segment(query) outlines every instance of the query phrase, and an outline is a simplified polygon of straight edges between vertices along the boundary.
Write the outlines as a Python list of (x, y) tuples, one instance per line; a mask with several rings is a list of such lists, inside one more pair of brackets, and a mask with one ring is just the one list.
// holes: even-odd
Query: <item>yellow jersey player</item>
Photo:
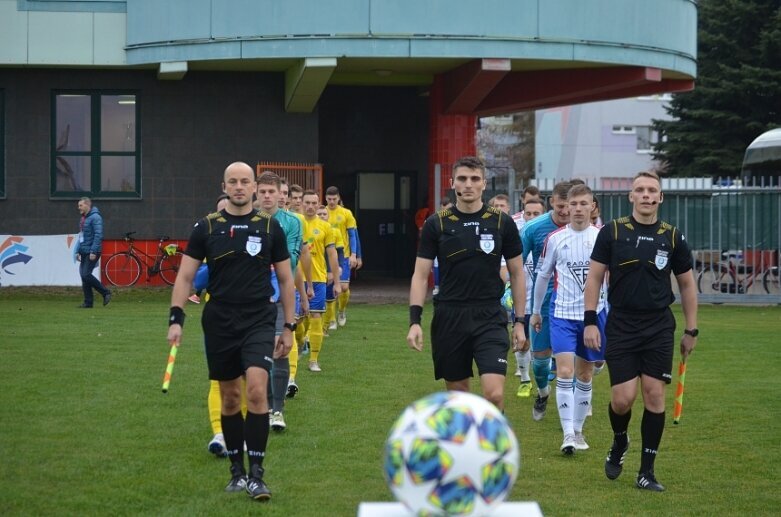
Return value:
[[(304, 224), (304, 242), (308, 245), (312, 259), (312, 286), (314, 294), (310, 301), (309, 329), (308, 333), (310, 348), (309, 370), (313, 372), (320, 372), (321, 368), (318, 361), (323, 339), (323, 314), (326, 308), (325, 300), (326, 296), (327, 271), (326, 260), (331, 270), (335, 272), (339, 270), (338, 259), (335, 247), (335, 242), (329, 224), (316, 217), (317, 208), (320, 204), (318, 195), (315, 191), (307, 190), (303, 194)], [(341, 284), (339, 278), (334, 276), (334, 294), (338, 297), (341, 290)]]
[(360, 269), (362, 262), (356, 221), (351, 211), (340, 204), (341, 198), (337, 187), (332, 186), (327, 188), (325, 197), (327, 205), (329, 223), (341, 233), (345, 246), (343, 259), (341, 264), (342, 268), (340, 279), (343, 287), (342, 292), (338, 297), (338, 312), (337, 319), (339, 326), (344, 326), (346, 322), (346, 309), (350, 295), (349, 284), (352, 269)]

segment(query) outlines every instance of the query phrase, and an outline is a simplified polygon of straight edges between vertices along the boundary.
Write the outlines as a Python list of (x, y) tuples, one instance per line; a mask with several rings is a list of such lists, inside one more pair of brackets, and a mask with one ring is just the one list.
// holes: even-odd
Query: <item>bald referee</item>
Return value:
[(633, 403), (641, 385), (644, 405), (641, 427), (641, 463), (635, 486), (641, 489), (660, 492), (666, 489), (655, 477), (654, 465), (663, 432), (665, 419), (665, 385), (671, 382), (676, 322), (669, 306), (674, 300), (670, 276), (674, 274), (678, 284), (686, 326), (680, 344), (681, 357), (686, 358), (695, 347), (697, 338), (697, 298), (690, 250), (681, 232), (675, 227), (658, 219), (658, 208), (663, 199), (659, 177), (654, 172), (640, 172), (634, 178), (629, 200), (633, 207), (632, 215), (611, 221), (600, 230), (592, 252), (585, 291), (584, 340), (587, 347), (599, 351), (601, 344), (596, 312), (600, 289), (605, 273), (609, 271), (608, 299), (610, 308), (605, 331), (607, 342), (605, 357), (609, 367), (611, 390), (609, 416), (614, 436), (605, 464), (605, 475), (613, 481), (622, 473), (624, 458), (629, 446), (627, 431)]

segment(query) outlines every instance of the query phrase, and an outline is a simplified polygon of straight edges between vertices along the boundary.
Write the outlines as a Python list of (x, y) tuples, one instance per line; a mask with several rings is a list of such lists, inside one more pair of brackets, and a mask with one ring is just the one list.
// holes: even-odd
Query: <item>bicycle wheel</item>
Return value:
[(178, 251), (173, 255), (165, 255), (161, 260), (159, 273), (164, 282), (165, 282), (169, 285), (173, 285), (176, 279), (182, 257), (182, 253)]
[(112, 285), (120, 287), (125, 287), (133, 285), (139, 280), (142, 270), (140, 260), (135, 256), (127, 252), (120, 252), (110, 256), (106, 261), (104, 267), (104, 272), (107, 279)]
[(780, 274), (779, 267), (775, 266), (777, 267), (772, 267), (765, 271), (763, 278), (763, 286), (765, 290), (768, 294), (776, 295), (781, 294), (781, 278)]
[(697, 280), (698, 291), (702, 294), (726, 294), (730, 293), (734, 294), (738, 292), (738, 286), (733, 272), (726, 266), (722, 264), (705, 265), (698, 275)]

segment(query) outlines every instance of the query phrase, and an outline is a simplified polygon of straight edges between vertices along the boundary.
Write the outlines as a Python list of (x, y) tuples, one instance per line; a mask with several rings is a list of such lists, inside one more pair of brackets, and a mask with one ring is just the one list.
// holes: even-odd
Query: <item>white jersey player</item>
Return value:
[[(586, 185), (576, 185), (570, 189), (567, 199), (570, 212), (570, 223), (549, 235), (540, 259), (541, 263), (538, 269), (531, 323), (533, 327), (541, 326), (541, 316), (539, 312), (549, 279), (554, 276), (554, 287), (550, 305), (550, 329), (551, 347), (557, 362), (557, 381), (556, 398), (564, 438), (561, 449), (568, 456), (576, 450), (588, 449), (583, 432), (583, 424), (591, 406), (591, 391), (594, 362), (604, 360), (604, 346), (599, 352), (586, 348), (583, 339), (584, 290), (590, 262), (590, 257), (599, 229), (591, 224), (590, 215), (593, 208), (593, 194)], [(604, 290), (597, 309), (600, 332), (604, 340), (605, 308)]]

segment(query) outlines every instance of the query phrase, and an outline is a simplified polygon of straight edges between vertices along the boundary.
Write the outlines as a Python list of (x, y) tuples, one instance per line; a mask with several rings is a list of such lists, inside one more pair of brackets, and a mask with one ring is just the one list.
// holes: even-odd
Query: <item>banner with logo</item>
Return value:
[[(10, 235), (0, 235), (0, 286), (80, 286), (79, 264), (76, 258), (77, 234), (32, 236)], [(95, 277), (100, 279), (100, 263), (92, 272)]]

